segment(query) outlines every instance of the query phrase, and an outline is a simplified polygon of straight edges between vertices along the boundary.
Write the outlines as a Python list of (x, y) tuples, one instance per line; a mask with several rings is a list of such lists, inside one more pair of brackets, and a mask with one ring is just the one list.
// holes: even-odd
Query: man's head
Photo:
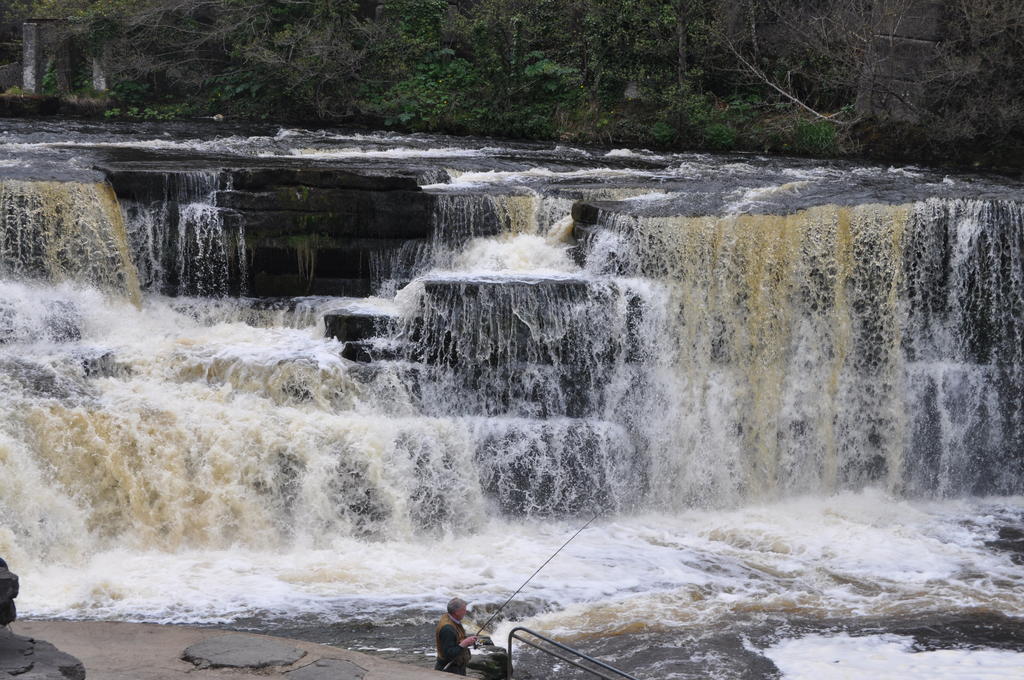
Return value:
[(466, 601), (457, 597), (452, 599), (451, 599), (447, 605), (447, 612), (453, 619), (460, 620), (466, 615), (468, 604)]

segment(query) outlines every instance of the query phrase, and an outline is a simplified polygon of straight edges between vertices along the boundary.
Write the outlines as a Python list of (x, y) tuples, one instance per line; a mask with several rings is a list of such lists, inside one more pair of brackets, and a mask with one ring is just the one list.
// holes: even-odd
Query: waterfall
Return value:
[(536, 195), (532, 193), (523, 193), (519, 192), (494, 194), (484, 193), (438, 193), (433, 227), (435, 238), (446, 245), (458, 244), (473, 238), (492, 236), (502, 233), (533, 233), (537, 232)]
[(1019, 493), (1024, 474), (1018, 457), (1024, 443), (1024, 203), (971, 200), (931, 201), (918, 205), (909, 224), (909, 239), (904, 257), (908, 319), (904, 342), (909, 398), (911, 445), (908, 455), (911, 464), (909, 486), (917, 492), (934, 491), (944, 495)]
[(95, 285), (127, 297), (137, 303), (140, 298), (137, 272), (130, 258), (125, 226), (113, 192), (107, 183), (37, 182), (0, 179), (0, 277), (28, 277), (54, 282), (77, 280)]
[(154, 183), (135, 195), (125, 198), (122, 203), (133, 253), (144, 289), (176, 295), (223, 296), (233, 292), (244, 292), (245, 270), (248, 260), (245, 248), (245, 229), (239, 224), (230, 226), (225, 223), (224, 212), (216, 206), (216, 193), (228, 187), (217, 171), (187, 171), (154, 175)]
[(538, 211), (540, 197), (533, 193), (524, 193), (520, 191), (512, 193), (458, 193), (446, 191), (435, 193), (434, 209), (431, 218), (431, 237), (427, 242), (411, 241), (393, 252), (375, 254), (372, 264), (375, 287), (379, 294), (393, 296), (398, 289), (433, 268), (449, 269), (462, 247), (470, 241), (502, 235), (533, 234), (539, 232)]
[(715, 503), (853, 488), (880, 481), (893, 491), (947, 494), (1019, 491), (1024, 475), (1012, 462), (1024, 429), (1020, 407), (1021, 234), (1024, 230), (1020, 203), (936, 200), (907, 205), (820, 206), (788, 215), (738, 215), (692, 218), (606, 214), (589, 245), (588, 270), (594, 273), (651, 277), (667, 285), (672, 299), (668, 318), (676, 401), (665, 424), (664, 449), (651, 451), (654, 478), (672, 481), (654, 495)]
[[(1024, 485), (1024, 212), (1019, 183), (892, 169), (772, 159), (475, 147), (448, 160), (443, 138), (291, 132), (278, 138), (219, 138), (216, 158), (244, 147), (252, 152), (212, 168), (212, 146), (162, 134), (127, 153), (82, 144), (58, 151), (106, 172), (111, 184), (0, 181), (0, 554), (25, 578), (18, 608), (30, 618), (102, 619), (240, 626), (304, 638), (330, 631), (340, 645), (403, 649), (407, 660), (423, 662), (439, 606), (456, 594), (491, 612), (595, 513), (599, 515), (520, 592), (501, 625), (545, 630), (640, 677), (773, 673), (764, 652), (804, 633), (947, 631), (955, 643), (1004, 644), (1024, 609), (1020, 539)], [(246, 278), (262, 294), (347, 291), (375, 296), (245, 297)], [(340, 152), (311, 159), (290, 150), (326, 145)], [(450, 184), (415, 187), (451, 165)], [(119, 125), (110, 146), (139, 134)], [(519, 667), (544, 676), (525, 651)], [(370, 138), (388, 152), (362, 152)], [(53, 176), (18, 166), (11, 173)]]

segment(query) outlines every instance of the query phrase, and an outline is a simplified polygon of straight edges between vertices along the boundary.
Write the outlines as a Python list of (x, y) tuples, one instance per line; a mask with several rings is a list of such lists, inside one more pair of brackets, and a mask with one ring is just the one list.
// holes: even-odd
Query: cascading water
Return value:
[(115, 196), (109, 185), (98, 183), (3, 180), (0, 184), (0, 277), (28, 277), (51, 281), (77, 280), (124, 294), (137, 301), (139, 297), (138, 279), (129, 255), (125, 229)]
[(217, 190), (230, 188), (216, 171), (165, 172), (155, 177), (155, 184), (122, 203), (130, 239), (143, 286), (149, 290), (179, 295), (222, 296), (232, 292), (231, 280), (244, 281), (247, 260), (243, 227), (230, 229), (225, 226), (222, 212), (215, 204)]
[[(661, 493), (709, 503), (860, 487), (880, 480), (893, 491), (948, 494), (1018, 492), (1024, 483), (1024, 470), (1014, 460), (1024, 428), (1019, 406), (1021, 260), (1018, 237), (1024, 230), (1020, 203), (937, 200), (909, 205), (821, 206), (785, 216), (744, 215), (715, 218), (650, 218), (610, 215), (587, 264), (594, 271), (653, 276), (668, 283), (672, 298), (671, 333), (677, 409), (668, 421), (667, 450), (653, 453), (672, 481)], [(937, 426), (947, 432), (921, 432)]]
[[(18, 609), (27, 616), (235, 625), (377, 650), (422, 664), (437, 610), (452, 594), (467, 597), (481, 612), (498, 605), (595, 510), (602, 515), (522, 592), (510, 615), (647, 678), (767, 677), (804, 662), (791, 637), (832, 654), (849, 638), (899, 657), (894, 636), (938, 649), (966, 639), (979, 646), (1024, 651), (1018, 632), (1024, 605), (1018, 532), (1024, 531), (1021, 400), (1024, 211), (1018, 185), (941, 193), (950, 183), (907, 171), (724, 159), (566, 150), (556, 171), (540, 167), (532, 149), (506, 149), (492, 168), (487, 148), (444, 149), (451, 139), (283, 132), (273, 137), (232, 137), (230, 148), (277, 164), (316, 162), (382, 173), (380, 162), (460, 165), (450, 186), (428, 186), (437, 196), (431, 234), (377, 260), (378, 298), (229, 299), (247, 257), (245, 238), (217, 201), (227, 182), (218, 172), (153, 171), (151, 185), (134, 189), (117, 199), (106, 184), (0, 181), (0, 553), (24, 579)], [(340, 311), (374, 319), (375, 362), (349, 362), (343, 342), (324, 337), (324, 315)], [(963, 651), (996, 677), (1013, 677), (996, 651)], [(566, 214), (577, 200), (590, 204), (597, 216), (576, 222), (574, 247)], [(160, 152), (206, 153), (200, 142), (159, 139)], [(836, 187), (859, 179), (862, 193), (836, 206)], [(527, 657), (536, 677), (570, 677)], [(152, 154), (153, 140), (110, 142)], [(886, 193), (897, 180), (914, 187), (911, 198)], [(437, 178), (439, 168), (416, 166), (417, 176)]]

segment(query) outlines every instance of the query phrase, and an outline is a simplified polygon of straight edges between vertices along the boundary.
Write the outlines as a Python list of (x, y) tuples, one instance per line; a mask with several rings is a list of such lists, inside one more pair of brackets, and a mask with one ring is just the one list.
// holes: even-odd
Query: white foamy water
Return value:
[(562, 275), (579, 271), (579, 267), (569, 258), (567, 246), (548, 242), (543, 236), (528, 234), (521, 234), (498, 239), (474, 239), (466, 245), (463, 251), (455, 258), (454, 269), (473, 275), (474, 273), (491, 274), (498, 272), (521, 272), (528, 271), (535, 275)]
[[(543, 181), (574, 180), (609, 180), (621, 178), (648, 178), (654, 175), (654, 172), (630, 169), (602, 168), (590, 168), (574, 170), (558, 171), (542, 167), (537, 167), (525, 170), (509, 171), (501, 171), (497, 170), (455, 173), (452, 179), (452, 184), (469, 187), (493, 184), (519, 184)], [(425, 188), (435, 188), (435, 184)]]
[(913, 649), (914, 638), (895, 635), (852, 637), (848, 635), (826, 636), (817, 635), (798, 639), (786, 640), (764, 652), (779, 668), (785, 680), (818, 680), (825, 678), (840, 680), (905, 680), (909, 678), (927, 678), (931, 680), (998, 680), (1021, 677), (1024, 667), (1022, 655), (1013, 651), (966, 649), (954, 649), (919, 651)]
[[(367, 149), (355, 147), (338, 149), (310, 148), (291, 149), (288, 155), (304, 157), (310, 159), (345, 159), (368, 158), (405, 159), (428, 158), (473, 157), (482, 155), (479, 150), (447, 147), (441, 148), (419, 148), (399, 147), (384, 149)], [(260, 153), (260, 157), (272, 157), (281, 155), (272, 153)]]
[[(1024, 617), (1024, 576), (1007, 555), (985, 547), (1001, 517), (1024, 514), (1024, 499), (915, 504), (867, 491), (824, 499), (807, 499), (728, 512), (692, 512), (677, 516), (641, 515), (599, 519), (570, 544), (517, 598), (543, 611), (519, 623), (570, 640), (589, 635), (658, 633), (722, 626), (737, 616), (774, 613), (819, 618), (922, 615), (927, 612), (997, 611)], [(209, 623), (256, 615), (290, 617), (312, 616), (328, 623), (353, 616), (421, 623), (450, 593), (459, 592), (478, 605), (498, 604), (575, 531), (573, 522), (518, 522), (493, 518), (477, 528), (442, 536), (366, 542), (338, 534), (316, 547), (303, 530), (275, 549), (261, 550), (243, 540), (229, 550), (88, 549), (72, 563), (43, 562), (20, 565), (37, 576), (27, 581), (18, 604), (25, 615)], [(502, 638), (512, 624), (505, 624), (496, 633)]]

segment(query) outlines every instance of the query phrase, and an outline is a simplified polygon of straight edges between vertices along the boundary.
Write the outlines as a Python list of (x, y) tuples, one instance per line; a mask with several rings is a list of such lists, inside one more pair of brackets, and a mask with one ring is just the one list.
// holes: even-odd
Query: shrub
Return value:
[(826, 120), (811, 121), (801, 120), (794, 125), (794, 144), (795, 150), (804, 153), (816, 155), (828, 155), (833, 154), (837, 151), (836, 136), (836, 127), (830, 122)]

